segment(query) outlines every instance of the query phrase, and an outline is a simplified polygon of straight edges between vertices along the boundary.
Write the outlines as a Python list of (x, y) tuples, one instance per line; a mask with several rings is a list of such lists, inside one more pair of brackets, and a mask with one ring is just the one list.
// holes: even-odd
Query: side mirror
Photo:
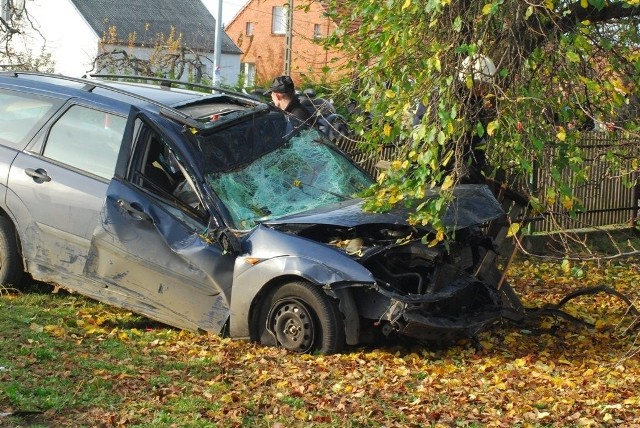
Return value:
[(234, 233), (225, 227), (212, 230), (211, 235), (214, 240), (220, 244), (225, 254), (229, 254), (236, 255), (240, 253), (241, 249), (240, 241)]

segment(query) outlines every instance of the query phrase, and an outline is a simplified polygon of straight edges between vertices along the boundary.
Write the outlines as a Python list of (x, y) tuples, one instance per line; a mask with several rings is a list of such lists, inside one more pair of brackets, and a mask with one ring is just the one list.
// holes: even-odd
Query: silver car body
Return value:
[[(316, 130), (297, 128), (284, 113), (244, 98), (206, 96), (187, 92), (175, 94), (144, 86), (136, 90), (150, 97), (173, 97), (171, 106), (135, 93), (124, 92), (122, 84), (71, 79), (69, 85), (58, 88), (54, 77), (25, 79), (0, 77), (0, 96), (13, 102), (15, 96), (51, 102), (49, 110), (21, 137), (0, 133), (8, 142), (0, 147), (1, 208), (14, 225), (24, 269), (38, 280), (58, 283), (69, 289), (180, 328), (261, 340), (263, 305), (283, 283), (304, 281), (323, 291), (341, 314), (337, 322), (348, 345), (368, 341), (377, 329), (423, 339), (474, 334), (505, 315), (505, 309), (519, 311), (516, 301), (503, 308), (504, 292), (497, 290), (490, 237), (485, 226), (505, 216), (499, 204), (485, 186), (458, 186), (445, 216), (445, 224), (458, 235), (460, 242), (428, 248), (423, 242), (434, 231), (408, 224), (408, 212), (366, 213), (354, 195), (373, 181)], [(150, 176), (158, 162), (171, 185), (171, 192)], [(114, 131), (119, 137), (112, 154), (109, 137)], [(91, 144), (102, 140), (101, 154)], [(151, 158), (152, 147), (162, 149)]]

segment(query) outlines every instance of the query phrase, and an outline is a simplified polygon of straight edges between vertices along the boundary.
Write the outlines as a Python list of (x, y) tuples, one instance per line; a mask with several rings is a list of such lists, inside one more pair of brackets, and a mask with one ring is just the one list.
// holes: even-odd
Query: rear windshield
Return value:
[(203, 153), (205, 173), (211, 173), (231, 170), (247, 164), (253, 161), (283, 145), (293, 135), (294, 131), (292, 124), (288, 121), (285, 115), (279, 112), (272, 111), (268, 113), (258, 114), (244, 120), (235, 122), (226, 127), (222, 127), (214, 133), (201, 136), (197, 138), (199, 150)]

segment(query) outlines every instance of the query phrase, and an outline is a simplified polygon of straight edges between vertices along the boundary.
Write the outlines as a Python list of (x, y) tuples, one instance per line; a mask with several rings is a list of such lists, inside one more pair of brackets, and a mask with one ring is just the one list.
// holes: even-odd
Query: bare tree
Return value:
[(183, 43), (182, 35), (172, 27), (169, 35), (157, 34), (152, 47), (143, 50), (141, 44), (137, 42), (135, 33), (130, 34), (126, 42), (118, 37), (117, 30), (113, 25), (103, 35), (100, 45), (99, 52), (94, 61), (92, 72), (104, 72), (145, 76), (166, 77), (179, 80), (184, 78), (186, 73), (189, 80), (199, 83), (204, 79), (212, 78), (205, 70), (204, 62), (206, 58), (198, 52)]
[(34, 53), (27, 45), (24, 37), (28, 34), (39, 36), (43, 43), (45, 40), (30, 16), (25, 0), (2, 0), (0, 11), (0, 69), (16, 69), (30, 71), (34, 71), (53, 72), (54, 66), (51, 56), (47, 51), (44, 42), (40, 52)]

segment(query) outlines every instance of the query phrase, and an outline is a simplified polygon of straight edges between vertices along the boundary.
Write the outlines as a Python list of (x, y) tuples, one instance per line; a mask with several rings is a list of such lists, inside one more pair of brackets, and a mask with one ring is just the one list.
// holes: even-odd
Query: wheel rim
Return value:
[(297, 352), (305, 353), (311, 350), (313, 346), (315, 337), (315, 326), (312, 313), (304, 302), (297, 299), (289, 298), (279, 301), (274, 307), (272, 313), (272, 322), (269, 323), (273, 328), (278, 344), (286, 349)]

